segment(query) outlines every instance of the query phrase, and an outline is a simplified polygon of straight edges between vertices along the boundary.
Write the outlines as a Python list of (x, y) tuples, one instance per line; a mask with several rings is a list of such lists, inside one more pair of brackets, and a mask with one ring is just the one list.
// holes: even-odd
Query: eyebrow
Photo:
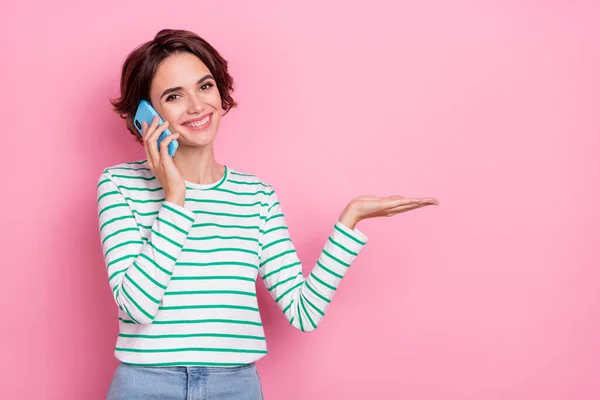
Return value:
[[(167, 95), (173, 92), (175, 92), (183, 89), (179, 86), (177, 87), (169, 88), (164, 91), (161, 95), (160, 98), (162, 98)], [(212, 79), (214, 80), (214, 77), (212, 75), (208, 74), (198, 80), (197, 85), (201, 84), (202, 83), (207, 80)]]

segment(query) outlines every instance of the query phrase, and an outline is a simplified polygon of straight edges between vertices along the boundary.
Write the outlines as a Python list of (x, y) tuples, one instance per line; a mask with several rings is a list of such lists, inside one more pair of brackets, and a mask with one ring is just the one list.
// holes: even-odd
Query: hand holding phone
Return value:
[(148, 165), (155, 176), (160, 183), (165, 193), (165, 201), (173, 203), (183, 207), (185, 202), (186, 185), (182, 176), (175, 165), (170, 150), (172, 145), (180, 135), (176, 134), (165, 134), (168, 129), (168, 122), (160, 123), (160, 116), (153, 116), (148, 124), (145, 119), (140, 123), (141, 129), (141, 134), (144, 139), (144, 144)]
[[(146, 122), (147, 126), (151, 126), (154, 117), (159, 117), (159, 122), (158, 126), (160, 127), (164, 122), (160, 116), (147, 100), (141, 100), (138, 106), (134, 119), (134, 124), (142, 137), (144, 134), (141, 123)], [(173, 157), (178, 147), (178, 142), (175, 139), (168, 144), (168, 152), (171, 157)], [(173, 133), (169, 129), (165, 129), (161, 134), (157, 140), (157, 146), (160, 150), (160, 144), (165, 137)]]

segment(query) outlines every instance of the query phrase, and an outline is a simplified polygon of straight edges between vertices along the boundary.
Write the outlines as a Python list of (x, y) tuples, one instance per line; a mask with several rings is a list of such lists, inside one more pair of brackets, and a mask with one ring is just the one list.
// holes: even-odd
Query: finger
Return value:
[(149, 167), (151, 170), (151, 171), (155, 173), (155, 169), (152, 157), (149, 152), (148, 146), (146, 142), (144, 142), (144, 150), (146, 155), (146, 159)]
[(399, 198), (400, 197), (399, 195), (397, 199), (389, 200), (384, 202), (384, 208), (388, 210), (388, 211), (392, 209), (397, 207), (422, 204), (422, 200), (419, 198)]
[(414, 206), (421, 204), (419, 199), (407, 199), (401, 196), (391, 196), (386, 198), (380, 198), (377, 205), (377, 209), (371, 213), (371, 217), (385, 216), (399, 207)]
[(427, 205), (417, 204), (411, 204), (407, 205), (402, 205), (398, 206), (388, 209), (384, 209), (377, 211), (377, 212), (370, 215), (369, 218), (376, 217), (382, 217), (394, 215), (400, 212), (404, 212), (410, 210), (426, 206)]
[(388, 211), (386, 215), (390, 215), (390, 214), (394, 215), (396, 214), (405, 212), (420, 208), (426, 207), (434, 204), (413, 204), (411, 205), (406, 205), (397, 207)]
[(378, 206), (379, 210), (387, 211), (392, 208), (396, 207), (400, 205), (406, 204), (405, 200), (407, 200), (404, 196), (395, 195), (394, 196), (390, 196), (382, 198), (375, 196), (362, 196), (362, 200), (373, 200), (379, 202)]
[(149, 130), (154, 130), (158, 126), (159, 120), (157, 116), (154, 116), (151, 123), (149, 127)]
[(179, 137), (179, 133), (170, 133), (172, 134), (166, 136), (161, 142), (160, 147), (160, 153), (161, 161), (162, 163), (170, 161), (172, 162), (172, 160), (168, 150), (168, 147), (171, 142)]
[(150, 138), (150, 134), (152, 133), (153, 129), (153, 127), (151, 131), (150, 127), (146, 121), (142, 121), (142, 141), (144, 145), (146, 152), (147, 156), (150, 156), (148, 150), (147, 144)]
[(387, 201), (394, 202), (407, 199), (403, 196), (397, 195), (393, 195), (391, 196), (385, 197), (381, 200)]
[(155, 172), (154, 165), (151, 154), (149, 153), (149, 149), (147, 143), (147, 136), (146, 136), (148, 129), (148, 125), (146, 121), (142, 121), (142, 142), (146, 156), (147, 163), (150, 168), (152, 172)]
[[(147, 142), (153, 139), (153, 134), (155, 134), (157, 126), (158, 126), (158, 117), (155, 116), (152, 121), (150, 125), (148, 127), (146, 122), (144, 121), (142, 124), (142, 128), (144, 133), (143, 135), (145, 139), (146, 143)], [(147, 127), (144, 131), (144, 126), (147, 126)]]
[(399, 201), (396, 202), (396, 206), (406, 205), (415, 204), (423, 204), (427, 205), (434, 204), (438, 204), (437, 200), (433, 198), (412, 198), (408, 199), (405, 199), (405, 202)]
[(147, 121), (142, 121), (142, 137), (146, 140), (147, 140), (149, 136), (154, 130), (158, 121), (157, 117), (154, 117), (149, 127)]
[(403, 213), (408, 211), (415, 210), (418, 208), (422, 208), (430, 205), (432, 204), (420, 204), (422, 205), (414, 206), (405, 206), (401, 209), (400, 207), (393, 211), (388, 212), (386, 215), (388, 217), (392, 217), (397, 214)]
[(168, 128), (169, 123), (166, 121), (161, 125), (157, 127), (152, 131), (149, 130), (148, 133), (149, 134), (148, 141), (149, 151), (153, 159), (155, 166), (159, 165), (160, 160), (159, 147), (158, 149), (157, 141), (161, 133)]
[(436, 205), (440, 203), (434, 198), (428, 197), (426, 198), (421, 198), (421, 203), (424, 204), (431, 204)]
[(155, 117), (147, 132), (147, 140), (152, 140), (157, 141), (159, 135), (166, 129), (168, 125), (168, 121), (165, 122), (159, 126), (158, 125), (158, 117)]
[(148, 126), (147, 128), (147, 124), (146, 121), (142, 121), (142, 137), (144, 137), (146, 133)]
[(169, 123), (170, 122), (166, 121), (157, 127), (152, 131), (149, 131), (149, 139), (155, 141), (156, 143), (159, 137), (169, 126)]
[(144, 146), (148, 162), (150, 167), (155, 174), (156, 174), (156, 169), (157, 165), (158, 157), (156, 149), (156, 143), (152, 141), (150, 137), (146, 137), (146, 139), (144, 142)]

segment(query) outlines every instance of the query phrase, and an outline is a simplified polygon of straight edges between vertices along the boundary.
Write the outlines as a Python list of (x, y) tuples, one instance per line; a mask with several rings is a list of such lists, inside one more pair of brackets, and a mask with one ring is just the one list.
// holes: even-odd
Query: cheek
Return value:
[(163, 118), (169, 121), (171, 125), (173, 125), (177, 123), (181, 118), (181, 117), (185, 111), (185, 106), (179, 105), (170, 105), (164, 109), (164, 114)]
[(213, 95), (207, 102), (215, 109), (221, 112), (222, 112), (222, 101), (218, 90), (215, 90)]

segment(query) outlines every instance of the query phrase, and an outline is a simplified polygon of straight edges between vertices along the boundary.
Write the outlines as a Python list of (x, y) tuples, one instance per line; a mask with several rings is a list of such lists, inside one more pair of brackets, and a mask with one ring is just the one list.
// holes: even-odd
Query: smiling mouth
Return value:
[(197, 119), (189, 122), (183, 123), (182, 126), (189, 128), (195, 129), (207, 127), (211, 121), (212, 118), (212, 114), (209, 114), (201, 119)]

